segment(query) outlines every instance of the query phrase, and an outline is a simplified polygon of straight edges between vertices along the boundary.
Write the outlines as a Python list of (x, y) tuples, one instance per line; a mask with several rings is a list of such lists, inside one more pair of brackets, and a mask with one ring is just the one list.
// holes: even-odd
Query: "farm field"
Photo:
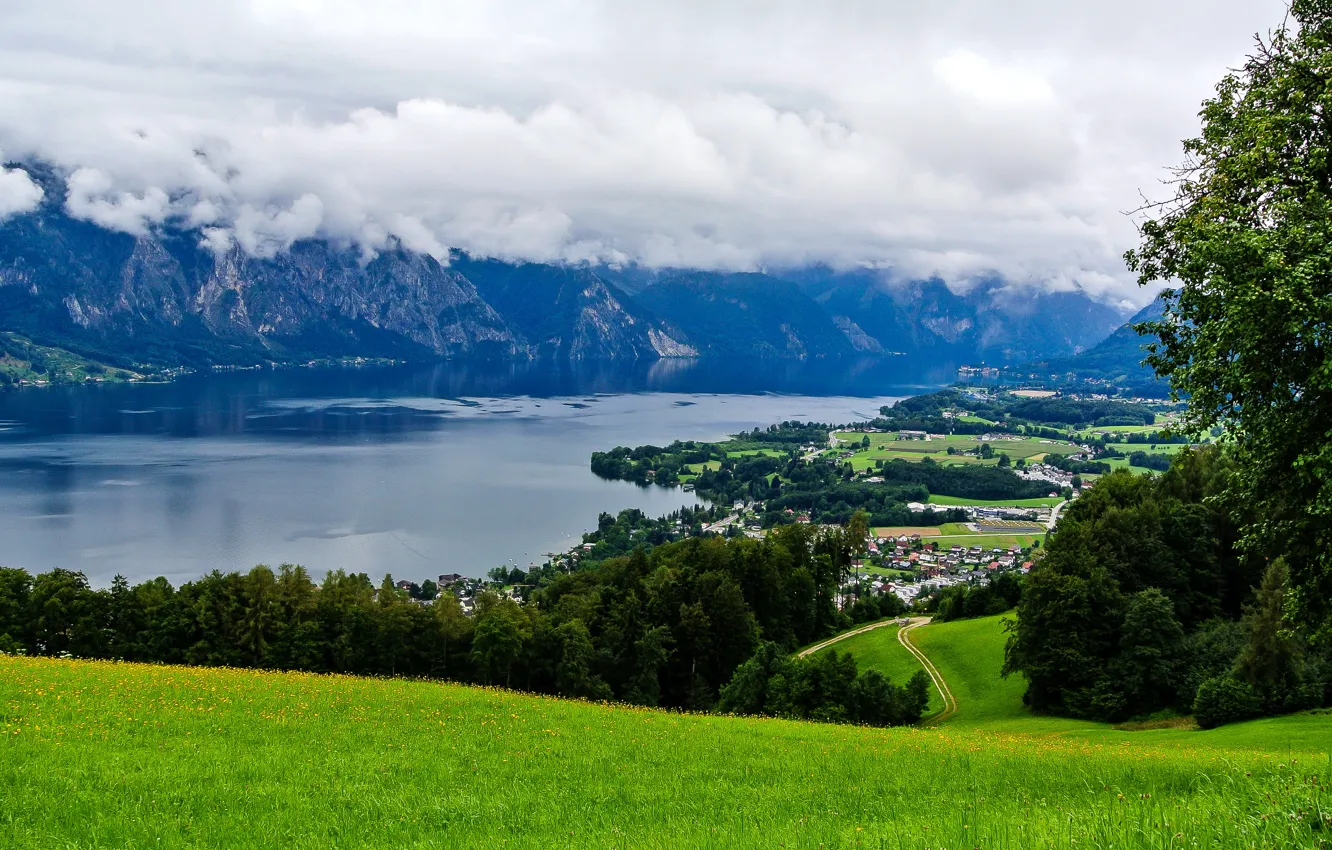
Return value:
[(978, 545), (984, 548), (1006, 548), (1015, 545), (1025, 548), (1031, 547), (1035, 541), (1044, 541), (1045, 534), (973, 534), (947, 535), (929, 538), (929, 542), (937, 542), (941, 546), (963, 545), (969, 547)]
[(1313, 847), (1322, 835), (1288, 814), (1310, 809), (1321, 789), (1306, 777), (1327, 760), (1316, 747), (1289, 751), (1261, 729), (1242, 747), (1189, 746), (1136, 733), (1142, 745), (982, 732), (959, 727), (885, 730), (760, 719), (717, 718), (545, 699), (504, 692), (420, 682), (0, 657), (0, 793), (7, 848), (94, 847), (729, 847), (888, 848), (989, 847)]
[(968, 547), (979, 545), (986, 548), (1007, 548), (1015, 544), (1027, 549), (1036, 541), (1044, 539), (1046, 533), (1006, 533), (990, 534), (973, 532), (963, 523), (944, 523), (937, 527), (876, 527), (871, 530), (876, 537), (895, 537), (904, 535), (920, 534), (923, 542), (936, 542), (943, 546), (964, 545)]
[(936, 536), (943, 533), (940, 527), (910, 526), (894, 526), (892, 527), (878, 527), (871, 530), (876, 537), (895, 537), (905, 535), (910, 536), (918, 533), (922, 538)]
[[(859, 446), (865, 435), (870, 437), (869, 449), (855, 452), (849, 460), (855, 471), (874, 467), (876, 461), (902, 460), (915, 461), (928, 457), (941, 464), (965, 464), (998, 465), (998, 454), (1007, 454), (1012, 462), (1021, 459), (1038, 461), (1051, 451), (1069, 455), (1079, 449), (1071, 442), (1031, 437), (1015, 437), (1003, 440), (983, 441), (972, 435), (949, 435), (942, 439), (930, 440), (898, 440), (896, 432), (863, 434), (858, 432), (834, 432), (844, 450)], [(994, 457), (986, 459), (961, 453), (977, 449), (987, 443), (994, 451)], [(947, 454), (950, 447), (954, 449), (955, 454)]]
[(1046, 497), (1027, 499), (1005, 500), (986, 500), (947, 496), (931, 494), (928, 499), (929, 504), (944, 506), (1012, 507), (1051, 507), (1064, 500), (1060, 497)]

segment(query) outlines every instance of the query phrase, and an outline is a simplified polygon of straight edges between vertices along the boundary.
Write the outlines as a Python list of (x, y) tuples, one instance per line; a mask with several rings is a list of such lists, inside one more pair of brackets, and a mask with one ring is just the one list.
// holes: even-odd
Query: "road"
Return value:
[(875, 623), (837, 635), (801, 651), (797, 657), (805, 657), (848, 638), (873, 630), (889, 626), (901, 626), (896, 638), (920, 663), (930, 677), (944, 702), (944, 709), (938, 714), (928, 719), (928, 724), (935, 724), (947, 719), (957, 713), (957, 703), (944, 679), (937, 669), (924, 653), (915, 647), (908, 636), (911, 631), (927, 624), (932, 620), (928, 617), (914, 617), (904, 619), (887, 620)]
[(1058, 520), (1060, 511), (1069, 503), (1067, 499), (1059, 503), (1052, 508), (1050, 517), (1046, 524), (1047, 530), (1052, 530), (1057, 522)]
[(712, 524), (708, 525), (703, 528), (703, 532), (714, 532), (718, 533), (722, 532), (729, 526), (739, 521), (739, 514), (732, 514)]
[[(835, 636), (812, 646), (798, 653), (798, 657), (806, 657), (831, 645), (850, 637), (883, 627), (902, 625), (902, 620), (896, 619), (877, 622)], [(918, 618), (927, 621), (929, 618)]]

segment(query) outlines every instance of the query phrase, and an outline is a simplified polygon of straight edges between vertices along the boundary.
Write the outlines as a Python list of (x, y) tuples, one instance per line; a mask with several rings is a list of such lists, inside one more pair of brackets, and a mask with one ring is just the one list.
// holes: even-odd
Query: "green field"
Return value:
[(1011, 507), (1048, 507), (1053, 506), (1064, 500), (1060, 497), (1047, 497), (1011, 500), (986, 500), (937, 495), (931, 494), (928, 499), (929, 504), (945, 506)]
[(953, 730), (972, 729), (1001, 734), (1014, 733), (1129, 747), (1152, 746), (1180, 746), (1216, 750), (1262, 750), (1272, 753), (1313, 753), (1326, 766), (1332, 749), (1332, 715), (1310, 713), (1246, 722), (1203, 732), (1187, 727), (1127, 731), (1097, 722), (1034, 715), (1021, 703), (1026, 682), (1018, 675), (1002, 678), (1005, 621), (1013, 619), (1011, 614), (930, 624), (911, 632), (913, 643), (929, 657), (944, 678), (958, 704), (958, 711), (940, 725)]
[[(998, 465), (998, 454), (1007, 454), (1014, 463), (1019, 459), (1040, 460), (1048, 451), (1069, 454), (1079, 450), (1070, 442), (1044, 440), (1039, 438), (1015, 436), (1011, 439), (983, 441), (972, 435), (949, 435), (941, 440), (898, 440), (896, 432), (864, 434), (856, 432), (834, 432), (833, 436), (842, 441), (841, 450), (859, 446), (864, 436), (870, 436), (870, 445), (867, 450), (855, 452), (849, 460), (853, 468), (857, 471), (874, 467), (876, 461), (902, 460), (915, 461), (928, 457), (941, 464), (966, 465)], [(987, 459), (960, 454), (965, 451), (976, 450), (986, 442), (993, 449), (994, 457)], [(946, 452), (950, 446), (958, 453), (950, 455)]]
[[(1327, 774), (1327, 726), (1291, 750), (1280, 722), (1215, 733), (1119, 733), (1113, 742), (966, 729), (966, 714), (945, 728), (887, 730), (771, 720), (694, 716), (532, 697), (511, 692), (409, 681), (0, 657), (0, 833), (5, 848), (569, 847), (1030, 848), (1314, 847), (1327, 834), (1310, 826), (1327, 808), (1326, 792), (1310, 776)], [(996, 721), (1013, 720), (1002, 699), (1009, 685), (980, 692)], [(958, 655), (986, 644), (976, 632), (940, 668), (958, 676)]]

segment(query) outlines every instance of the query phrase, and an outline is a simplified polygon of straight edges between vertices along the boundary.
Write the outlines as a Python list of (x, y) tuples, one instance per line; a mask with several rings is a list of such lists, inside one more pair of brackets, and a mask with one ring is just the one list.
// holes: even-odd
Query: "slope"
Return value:
[(1001, 676), (1006, 638), (1003, 624), (1012, 614), (925, 625), (910, 632), (912, 641), (934, 662), (958, 702), (958, 712), (941, 725), (956, 731), (967, 730), (1061, 738), (1100, 743), (1139, 746), (1179, 746), (1215, 750), (1266, 749), (1275, 752), (1332, 752), (1332, 715), (1311, 712), (1230, 725), (1203, 732), (1184, 726), (1131, 731), (1096, 722), (1032, 714), (1021, 702), (1026, 683), (1019, 674), (1005, 678)]
[(760, 274), (701, 272), (676, 272), (640, 292), (639, 301), (683, 331), (702, 353), (722, 356), (795, 358), (800, 359), (851, 355), (857, 351), (847, 334), (794, 284)]
[(1181, 747), (1134, 747), (920, 729), (883, 730), (780, 721), (694, 716), (529, 697), (517, 693), (420, 682), (0, 657), (0, 800), (6, 847), (21, 850), (61, 846), (216, 847), (774, 847), (875, 848), (1087, 846), (1142, 847), (1310, 847), (1321, 836), (1320, 787), (1300, 766), (1317, 752), (1219, 752)]

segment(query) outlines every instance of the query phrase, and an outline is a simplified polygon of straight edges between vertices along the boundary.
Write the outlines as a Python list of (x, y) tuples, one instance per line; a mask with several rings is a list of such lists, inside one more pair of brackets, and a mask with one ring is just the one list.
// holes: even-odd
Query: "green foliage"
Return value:
[(1253, 551), (1285, 556), (1291, 575), (1291, 599), (1310, 629), (1332, 639), (1332, 443), (1327, 437), (1332, 417), (1332, 374), (1327, 329), (1332, 320), (1332, 186), (1327, 174), (1332, 155), (1332, 128), (1324, 118), (1332, 106), (1332, 7), (1326, 0), (1293, 0), (1290, 26), (1276, 32), (1236, 71), (1226, 75), (1203, 106), (1201, 135), (1184, 143), (1187, 160), (1174, 183), (1177, 194), (1142, 225), (1142, 245), (1125, 257), (1143, 284), (1166, 281), (1165, 316), (1141, 327), (1158, 337), (1148, 363), (1171, 383), (1177, 397), (1187, 397), (1187, 431), (1203, 434), (1220, 425), (1232, 444), (1237, 467), (1229, 488), (1232, 504), (1255, 518), (1243, 528), (1243, 543)]
[(989, 616), (1002, 613), (1012, 609), (1018, 604), (1022, 593), (1022, 580), (1012, 572), (1003, 572), (987, 585), (958, 584), (944, 588), (936, 595), (930, 598), (924, 607), (925, 612), (932, 614), (934, 619), (943, 622), (958, 619)]
[(834, 722), (851, 722), (877, 726), (907, 725), (918, 722), (929, 703), (928, 678), (922, 669), (915, 675), (927, 678), (924, 691), (914, 680), (905, 686), (897, 686), (876, 669), (859, 670), (853, 656), (832, 651), (805, 657), (790, 657), (777, 645), (769, 642), (761, 645), (753, 656), (738, 668), (734, 676), (720, 694), (716, 710), (723, 713), (743, 715), (763, 715)]
[(1197, 724), (1204, 729), (1211, 729), (1225, 724), (1246, 720), (1260, 715), (1263, 703), (1248, 683), (1227, 675), (1206, 679), (1199, 687), (1192, 708)]
[[(526, 605), (488, 590), (476, 596), (474, 615), (467, 616), (451, 593), (440, 594), (431, 605), (386, 575), (376, 588), (365, 575), (331, 571), (317, 588), (301, 566), (256, 567), (246, 574), (215, 572), (175, 589), (162, 578), (132, 587), (119, 578), (108, 591), (90, 588), (83, 574), (58, 569), (32, 578), (22, 570), (0, 570), (0, 631), (9, 646), (27, 653), (188, 664), (448, 678), (582, 698), (707, 710), (735, 672), (765, 640), (790, 650), (858, 622), (901, 612), (898, 598), (864, 596), (845, 612), (837, 610), (837, 594), (865, 537), (865, 517), (854, 532), (791, 524), (762, 539), (693, 538), (642, 549), (567, 572), (551, 567), (525, 576), (536, 584)], [(829, 706), (820, 717), (837, 719)]]
[[(1006, 672), (1022, 671), (1028, 681), (1025, 701), (1035, 711), (1114, 721), (1164, 710), (1188, 711), (1202, 698), (1202, 682), (1237, 676), (1258, 696), (1261, 713), (1279, 713), (1323, 704), (1328, 699), (1326, 652), (1306, 662), (1304, 646), (1284, 619), (1286, 570), (1281, 558), (1268, 567), (1234, 547), (1239, 531), (1232, 515), (1212, 497), (1232, 478), (1232, 467), (1215, 448), (1184, 451), (1167, 472), (1156, 478), (1141, 478), (1120, 469), (1102, 478), (1094, 489), (1072, 504), (1053, 533), (1045, 555), (1028, 576), (1019, 608), (1020, 619), (1008, 646)], [(1256, 605), (1245, 608), (1241, 604), (1261, 575)]]

